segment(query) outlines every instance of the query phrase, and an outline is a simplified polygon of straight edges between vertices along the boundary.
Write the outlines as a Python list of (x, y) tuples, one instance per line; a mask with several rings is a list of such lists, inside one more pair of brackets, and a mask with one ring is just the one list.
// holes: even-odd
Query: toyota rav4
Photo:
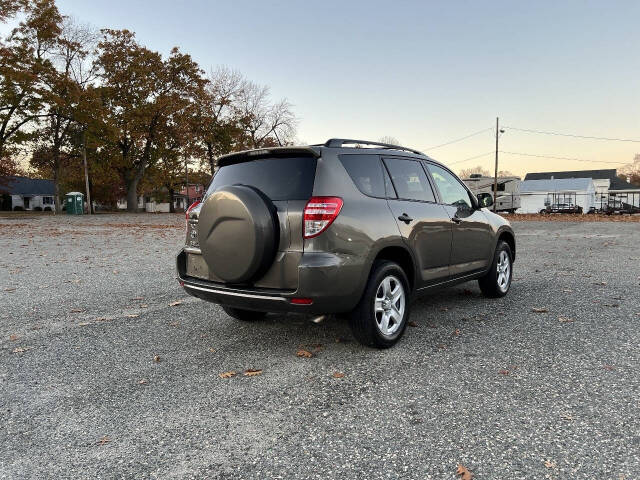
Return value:
[(445, 166), (415, 150), (399, 146), (358, 140), (332, 139), (320, 145), (258, 149), (221, 156), (217, 170), (201, 203), (192, 205), (187, 212), (186, 243), (176, 258), (179, 282), (189, 294), (221, 305), (227, 314), (239, 320), (257, 320), (269, 312), (292, 312), (319, 316), (333, 314), (348, 318), (354, 336), (363, 344), (383, 348), (393, 346), (403, 334), (409, 318), (412, 299), (427, 291), (476, 279), (484, 296), (503, 297), (510, 289), (516, 252), (515, 236), (508, 221), (488, 210), (492, 203), (491, 194), (475, 195)]

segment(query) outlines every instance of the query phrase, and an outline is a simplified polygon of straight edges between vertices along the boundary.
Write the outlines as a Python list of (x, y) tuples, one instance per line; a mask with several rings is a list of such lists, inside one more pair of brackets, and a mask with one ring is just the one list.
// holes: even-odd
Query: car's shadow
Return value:
[[(236, 320), (220, 312), (221, 321), (211, 324), (207, 329), (209, 333), (219, 337), (232, 336), (239, 342), (249, 345), (269, 345), (271, 349), (286, 348), (288, 352), (293, 344), (297, 347), (334, 344), (352, 345), (362, 349), (351, 333), (347, 318), (339, 315), (329, 315), (319, 323), (313, 323), (313, 317), (294, 314), (268, 314), (263, 320), (252, 322), (244, 322)], [(449, 335), (468, 321), (481, 320), (494, 315), (501, 310), (502, 300), (489, 299), (484, 297), (475, 283), (470, 283), (422, 295), (413, 302), (411, 315), (405, 335), (417, 340), (424, 346), (433, 344), (434, 348), (441, 344), (443, 334)]]

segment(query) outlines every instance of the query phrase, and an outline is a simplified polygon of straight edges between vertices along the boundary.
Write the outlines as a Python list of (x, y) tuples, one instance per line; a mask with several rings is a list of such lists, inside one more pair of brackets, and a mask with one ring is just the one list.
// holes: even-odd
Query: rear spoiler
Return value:
[(298, 157), (303, 156), (315, 158), (320, 157), (320, 153), (319, 148), (307, 147), (276, 147), (243, 151), (229, 154), (220, 157), (217, 163), (219, 167), (250, 161), (263, 158), (276, 157)]

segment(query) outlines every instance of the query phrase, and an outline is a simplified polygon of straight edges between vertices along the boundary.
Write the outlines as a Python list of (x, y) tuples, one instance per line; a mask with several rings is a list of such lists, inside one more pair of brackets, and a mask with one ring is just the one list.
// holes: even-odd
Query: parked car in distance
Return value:
[(201, 203), (188, 208), (186, 243), (176, 258), (179, 281), (189, 294), (221, 305), (230, 316), (240, 320), (258, 320), (268, 312), (292, 312), (319, 316), (334, 314), (347, 318), (355, 337), (363, 344), (383, 348), (393, 346), (405, 332), (413, 298), (431, 290), (477, 279), (482, 292), (489, 297), (503, 297), (510, 289), (516, 250), (515, 235), (508, 221), (485, 208), (492, 205), (491, 193), (473, 194), (448, 168), (423, 154), (405, 147), (358, 140), (332, 139), (321, 145), (269, 148), (229, 154), (219, 159), (219, 167)]

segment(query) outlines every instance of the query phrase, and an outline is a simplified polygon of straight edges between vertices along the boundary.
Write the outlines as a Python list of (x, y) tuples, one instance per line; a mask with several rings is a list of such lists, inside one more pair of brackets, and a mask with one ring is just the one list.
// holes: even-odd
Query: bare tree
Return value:
[(292, 106), (285, 98), (273, 104), (270, 101), (269, 87), (259, 85), (253, 82), (245, 81), (238, 97), (238, 108), (241, 119), (240, 121), (251, 148), (259, 148), (268, 144), (285, 145), (291, 142), (295, 135), (297, 121), (292, 111)]
[(377, 140), (381, 143), (384, 143), (394, 145), (401, 145), (400, 141), (395, 137), (387, 135), (386, 135)]
[(474, 166), (476, 167), (472, 167), (460, 170), (459, 175), (460, 178), (468, 178), (473, 174), (479, 174), (485, 177), (489, 177), (492, 176), (490, 172), (486, 169), (480, 166)]

